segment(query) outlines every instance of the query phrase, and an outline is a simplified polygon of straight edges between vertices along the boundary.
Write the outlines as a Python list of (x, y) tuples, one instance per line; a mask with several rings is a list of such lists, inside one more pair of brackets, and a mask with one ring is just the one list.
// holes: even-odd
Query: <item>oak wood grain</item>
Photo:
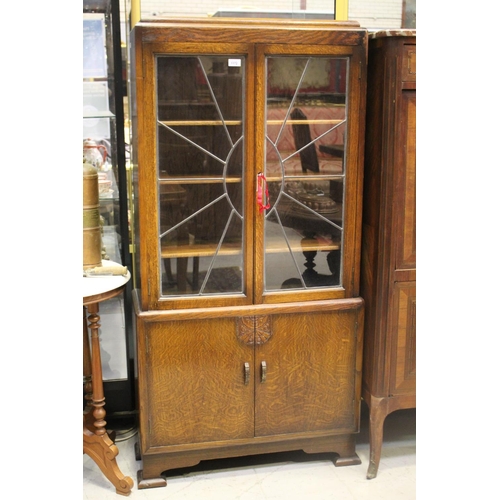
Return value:
[[(135, 102), (133, 164), (135, 240), (135, 279), (134, 302), (136, 334), (141, 470), (138, 475), (138, 488), (166, 486), (161, 473), (168, 469), (189, 466), (208, 459), (302, 449), (310, 453), (333, 452), (337, 466), (360, 464), (355, 448), (355, 435), (359, 429), (364, 312), (364, 300), (359, 297), (362, 210), (367, 31), (355, 22), (332, 22), (265, 20), (186, 20), (141, 21), (133, 30), (132, 85)], [(264, 171), (267, 89), (266, 56), (336, 57), (349, 60), (346, 125), (347, 145), (343, 172), (319, 177), (328, 183), (334, 180), (344, 183), (342, 237), (321, 243), (309, 236), (285, 249), (282, 241), (275, 245), (268, 235), (264, 251), (264, 217), (256, 203), (257, 173)], [(225, 123), (229, 134), (240, 126), (245, 129), (244, 170), (224, 177), (217, 173), (196, 176), (182, 168), (173, 173), (159, 172), (159, 130), (170, 132), (175, 127), (220, 128), (223, 122), (209, 110), (206, 114), (189, 118), (189, 101), (184, 115), (159, 119), (158, 108), (172, 106), (164, 96), (157, 103), (157, 55), (234, 56), (245, 60), (245, 79), (240, 81), (236, 98), (244, 97), (242, 116), (231, 116)], [(217, 245), (184, 237), (161, 244), (158, 237), (161, 220), (159, 196), (170, 195), (171, 218), (179, 217), (185, 203), (197, 199), (203, 186), (217, 193), (234, 188), (242, 190), (243, 243)], [(202, 296), (162, 295), (161, 272), (164, 259), (178, 259), (177, 265), (185, 267), (187, 260), (208, 256), (226, 257), (243, 253), (243, 292)], [(301, 290), (285, 289), (267, 292), (264, 283), (265, 252), (275, 255), (290, 248), (295, 252), (342, 251), (341, 284)], [(331, 126), (338, 121), (326, 120)]]

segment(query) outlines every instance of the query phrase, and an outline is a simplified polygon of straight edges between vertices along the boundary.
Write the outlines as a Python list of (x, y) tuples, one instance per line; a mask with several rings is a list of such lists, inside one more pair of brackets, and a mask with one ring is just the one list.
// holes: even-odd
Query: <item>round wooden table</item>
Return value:
[[(100, 322), (99, 309), (99, 303), (117, 296), (122, 293), (131, 276), (128, 270), (125, 276), (107, 276), (83, 277), (83, 370), (86, 407), (83, 413), (83, 452), (90, 456), (108, 479), (116, 487), (116, 494), (129, 495), (134, 484), (131, 478), (122, 474), (116, 461), (116, 457), (119, 452), (117, 447), (106, 431), (105, 412), (104, 408), (105, 402), (103, 387), (99, 335)], [(121, 265), (111, 261), (102, 261), (103, 267)], [(90, 343), (88, 330), (90, 327)]]

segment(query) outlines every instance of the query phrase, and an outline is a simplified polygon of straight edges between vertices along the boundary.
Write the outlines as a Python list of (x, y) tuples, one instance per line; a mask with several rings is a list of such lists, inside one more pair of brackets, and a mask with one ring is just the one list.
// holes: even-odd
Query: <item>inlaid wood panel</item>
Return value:
[(401, 100), (402, 114), (401, 122), (402, 126), (400, 131), (403, 143), (400, 149), (400, 156), (395, 168), (395, 205), (399, 208), (394, 213), (396, 218), (394, 239), (396, 250), (395, 269), (416, 269), (416, 263), (416, 91), (403, 91)]
[(393, 323), (391, 331), (393, 338), (392, 346), (393, 350), (391, 364), (393, 373), (391, 379), (390, 395), (410, 393), (409, 394), (415, 393), (416, 387), (416, 285), (414, 281), (409, 283), (396, 283), (394, 289), (393, 308)]
[(408, 44), (403, 46), (403, 63), (401, 69), (401, 78), (403, 82), (416, 82), (416, 44)]

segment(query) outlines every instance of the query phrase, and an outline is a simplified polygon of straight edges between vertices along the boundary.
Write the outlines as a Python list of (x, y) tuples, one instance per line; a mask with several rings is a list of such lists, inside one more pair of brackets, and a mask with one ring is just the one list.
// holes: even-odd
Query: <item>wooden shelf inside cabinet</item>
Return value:
[(217, 253), (220, 255), (236, 255), (242, 252), (241, 246), (239, 243), (235, 244), (223, 244), (217, 252), (218, 244), (216, 243), (208, 243), (204, 244), (177, 245), (165, 244), (161, 244), (161, 258), (177, 258), (200, 257), (207, 257), (215, 255)]
[[(340, 249), (340, 243), (334, 241), (326, 243), (327, 242), (321, 242), (313, 238), (305, 238), (298, 242), (291, 242), (290, 245), (292, 251), (296, 252), (329, 251)], [(288, 251), (288, 246), (286, 249), (281, 242), (271, 242), (266, 242), (266, 253), (278, 253)]]
[(164, 178), (159, 180), (160, 189), (160, 193), (169, 192), (168, 186), (182, 184), (218, 184), (224, 182), (228, 184), (232, 184), (241, 183), (242, 181), (241, 177), (234, 177), (226, 176), (225, 178), (221, 177), (216, 177), (212, 176), (208, 177), (203, 177), (195, 176), (191, 177), (185, 176), (187, 177), (176, 177), (168, 178), (168, 180)]
[(268, 183), (281, 182), (283, 178), (288, 181), (304, 181), (308, 182), (315, 181), (342, 181), (345, 177), (343, 173), (335, 174), (299, 174), (286, 174), (282, 177), (283, 176), (267, 176), (266, 179)]
[[(223, 244), (217, 252), (218, 244), (214, 243), (203, 244), (181, 245), (162, 244), (161, 249), (161, 258), (168, 258), (210, 257), (216, 254), (223, 255), (238, 255), (242, 250), (240, 244)], [(313, 238), (305, 238), (298, 242), (290, 242), (290, 249), (295, 252), (328, 251), (336, 250), (340, 249), (340, 243), (335, 241), (329, 242), (321, 242)], [(282, 242), (275, 241), (266, 243), (266, 253), (273, 253), (288, 252), (288, 247), (284, 246)]]
[[(162, 179), (159, 181), (160, 189), (160, 193), (168, 192), (169, 190), (164, 186), (169, 186), (181, 184), (216, 184), (224, 182), (227, 184), (235, 184), (243, 182), (241, 177), (230, 177), (226, 176), (225, 178), (219, 177), (174, 177), (167, 179)], [(309, 181), (324, 180), (341, 181), (345, 178), (344, 174), (292, 174), (286, 175), (285, 173), (285, 179), (293, 181)], [(266, 179), (268, 183), (277, 182), (281, 182), (284, 177), (278, 176), (268, 176)]]
[[(311, 119), (305, 120), (289, 119), (285, 121), (287, 125), (299, 125), (310, 124), (308, 125), (315, 124), (322, 125), (326, 124), (335, 125), (345, 122), (345, 119)], [(276, 120), (266, 120), (267, 125), (282, 125), (283, 121), (278, 119)]]
[(230, 126), (237, 126), (242, 125), (242, 120), (172, 120), (170, 121), (159, 121), (160, 124), (171, 127), (176, 126), (221, 126), (225, 125)]

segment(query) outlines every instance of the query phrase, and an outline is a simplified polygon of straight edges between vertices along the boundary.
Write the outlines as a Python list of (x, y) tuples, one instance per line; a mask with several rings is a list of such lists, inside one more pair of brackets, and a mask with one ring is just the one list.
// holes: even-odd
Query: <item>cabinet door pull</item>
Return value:
[(244, 365), (244, 384), (247, 385), (249, 384), (250, 376), (250, 366), (248, 362), (245, 362)]
[(267, 375), (267, 366), (266, 361), (262, 361), (261, 364), (261, 383), (263, 383), (266, 381)]

